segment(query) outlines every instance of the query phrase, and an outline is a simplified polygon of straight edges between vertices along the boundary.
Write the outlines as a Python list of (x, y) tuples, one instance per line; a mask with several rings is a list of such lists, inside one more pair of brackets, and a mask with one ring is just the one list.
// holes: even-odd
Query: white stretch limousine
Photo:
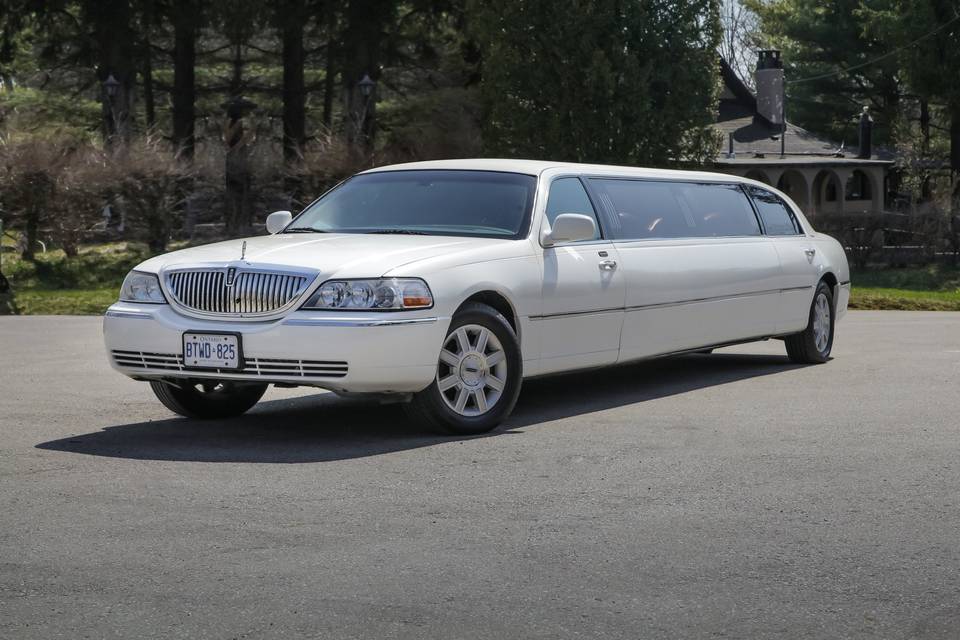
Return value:
[(815, 232), (787, 196), (761, 183), (721, 174), (513, 160), (480, 159), (415, 163), (371, 169), (346, 180), (295, 216), (280, 211), (267, 217), (269, 236), (229, 241), (174, 252), (145, 261), (126, 277), (118, 302), (105, 313), (104, 336), (112, 366), (134, 379), (149, 381), (160, 401), (174, 412), (199, 419), (241, 415), (261, 398), (267, 386), (311, 385), (343, 393), (390, 394), (400, 399), (417, 422), (454, 433), (480, 433), (493, 428), (511, 413), (524, 377), (596, 367), (768, 338), (784, 338), (788, 357), (798, 363), (823, 363), (830, 357), (836, 322), (845, 312), (849, 296), (849, 271), (843, 248), (832, 238)]

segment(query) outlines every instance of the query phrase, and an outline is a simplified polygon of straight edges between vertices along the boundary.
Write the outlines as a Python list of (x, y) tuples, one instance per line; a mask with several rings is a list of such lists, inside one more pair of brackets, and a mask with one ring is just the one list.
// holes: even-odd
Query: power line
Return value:
[(936, 28), (911, 42), (885, 54), (863, 63), (824, 74), (791, 81), (787, 81), (787, 84), (796, 84), (829, 78), (853, 71), (876, 63), (886, 59), (914, 46), (924, 40), (938, 33), (951, 24), (960, 19), (960, 13), (953, 18), (942, 24)]

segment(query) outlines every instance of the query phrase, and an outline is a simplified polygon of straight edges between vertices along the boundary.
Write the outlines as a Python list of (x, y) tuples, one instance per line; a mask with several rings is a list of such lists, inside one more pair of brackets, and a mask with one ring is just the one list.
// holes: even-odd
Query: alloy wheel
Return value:
[(448, 407), (458, 414), (471, 417), (485, 414), (500, 400), (507, 381), (508, 371), (507, 359), (501, 343), (492, 331), (480, 325), (472, 324), (459, 327), (449, 334), (441, 349), (436, 381), (441, 396)]
[(824, 293), (819, 293), (815, 302), (813, 325), (814, 340), (817, 350), (822, 353), (826, 351), (830, 340), (831, 322), (831, 314), (830, 303), (827, 297)]

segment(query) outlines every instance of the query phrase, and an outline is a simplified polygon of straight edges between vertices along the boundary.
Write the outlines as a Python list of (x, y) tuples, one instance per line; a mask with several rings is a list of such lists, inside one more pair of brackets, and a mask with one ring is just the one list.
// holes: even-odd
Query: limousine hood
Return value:
[(477, 253), (484, 254), (490, 249), (495, 254), (502, 254), (505, 245), (518, 244), (513, 241), (496, 239), (386, 234), (279, 234), (227, 241), (180, 250), (152, 258), (137, 266), (138, 270), (157, 273), (165, 269), (197, 265), (236, 265), (240, 260), (251, 265), (314, 269), (326, 277), (347, 278), (379, 277), (403, 266), (422, 261), (436, 262), (439, 257), (444, 264), (477, 261)]

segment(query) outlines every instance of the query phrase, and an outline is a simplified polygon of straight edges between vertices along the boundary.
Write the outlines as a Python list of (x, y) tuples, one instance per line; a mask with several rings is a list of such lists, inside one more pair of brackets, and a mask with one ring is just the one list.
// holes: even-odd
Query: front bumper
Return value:
[[(451, 318), (410, 312), (390, 313), (332, 313), (296, 311), (278, 320), (262, 322), (245, 322), (194, 319), (180, 314), (167, 305), (139, 305), (119, 302), (108, 309), (104, 318), (104, 339), (111, 365), (120, 372), (136, 379), (204, 378), (241, 380), (314, 386), (345, 393), (405, 393), (421, 391), (435, 378), (438, 355)], [(188, 331), (240, 333), (244, 363), (242, 370), (191, 370), (183, 367), (182, 334)]]

